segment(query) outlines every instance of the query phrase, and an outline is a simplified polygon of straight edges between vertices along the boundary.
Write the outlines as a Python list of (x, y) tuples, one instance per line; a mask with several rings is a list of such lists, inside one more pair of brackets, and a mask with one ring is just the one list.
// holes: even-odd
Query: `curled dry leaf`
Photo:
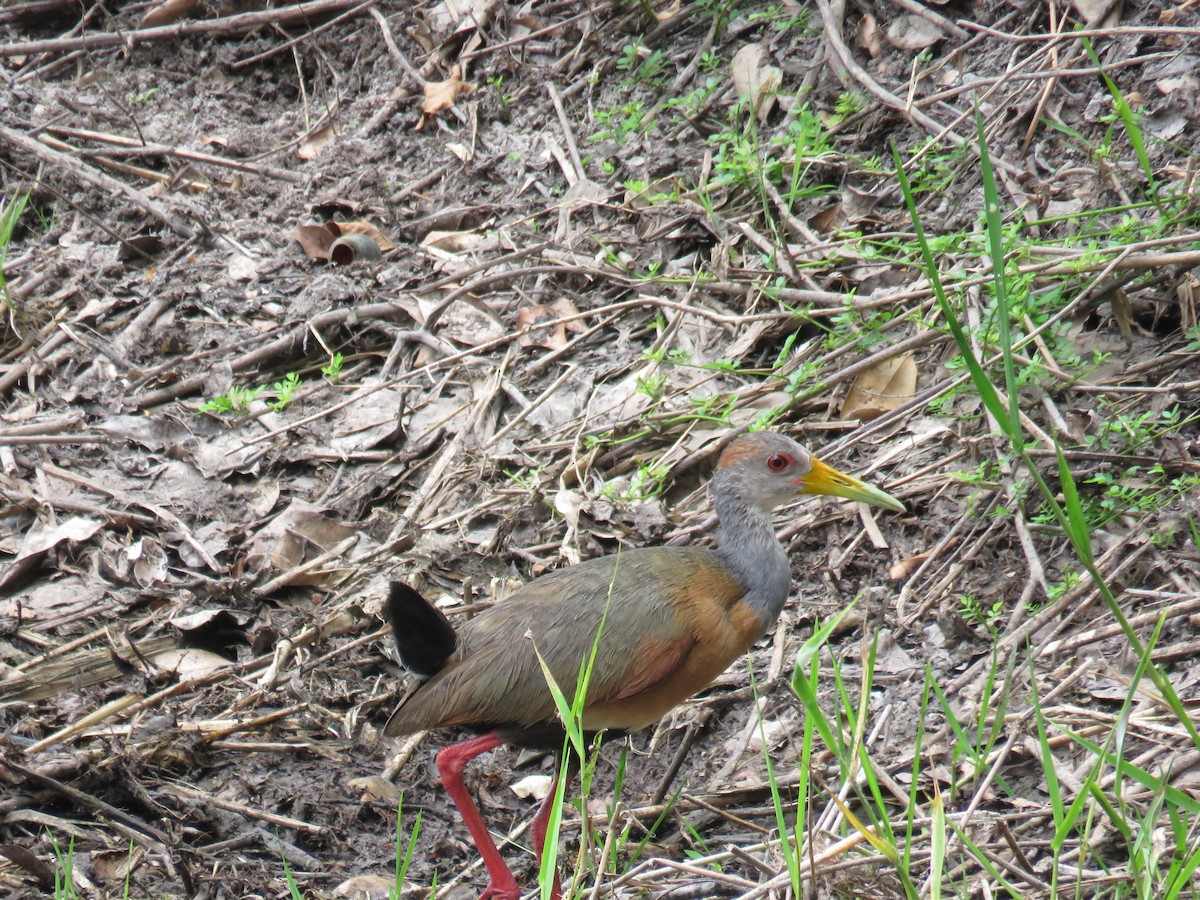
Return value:
[(680, 12), (682, 5), (681, 0), (673, 0), (673, 2), (661, 11), (654, 13), (655, 19), (659, 22), (664, 22), (672, 18)]
[(450, 71), (450, 78), (441, 82), (427, 82), (424, 87), (424, 98), (421, 105), (422, 117), (415, 130), (422, 130), (428, 118), (442, 111), (453, 108), (460, 94), (467, 94), (475, 90), (476, 84), (462, 80), (462, 67), (456, 64)]
[(515, 782), (510, 786), (512, 791), (520, 798), (525, 799), (543, 800), (549, 794), (552, 783), (552, 777), (544, 775), (529, 775)]
[(103, 526), (102, 521), (76, 516), (54, 525), (37, 521), (27, 532), (12, 564), (0, 579), (0, 590), (10, 590), (20, 583), (39, 566), (48, 552), (62, 543), (80, 543), (91, 539)]
[(171, 24), (189, 15), (198, 4), (199, 0), (162, 0), (147, 11), (140, 23), (139, 28), (152, 28)]
[(197, 648), (187, 648), (185, 649), (172, 649), (153, 655), (150, 660), (163, 670), (177, 673), (182, 679), (188, 679), (202, 677), (232, 666), (232, 661), (209, 651)]
[(308, 258), (316, 260), (328, 260), (331, 247), (335, 239), (334, 235), (324, 226), (314, 225), (301, 225), (293, 231), (292, 236), (301, 246)]
[[(346, 221), (328, 221), (323, 225), (301, 225), (292, 232), (292, 237), (299, 242), (306, 255), (311, 259), (328, 261), (332, 259), (335, 242), (359, 236), (367, 239), (377, 252), (386, 252), (395, 248), (396, 244), (388, 238), (374, 225), (364, 220), (350, 222)], [(349, 258), (333, 260), (343, 264), (357, 258), (380, 258), (367, 247), (352, 247), (348, 253)]]
[(334, 140), (340, 133), (340, 129), (336, 121), (331, 121), (322, 127), (311, 133), (303, 140), (297, 151), (297, 155), (304, 160), (310, 160), (316, 158), (328, 144)]
[(1123, 9), (1123, 0), (1072, 0), (1071, 4), (1084, 20), (1084, 24), (1089, 28), (1106, 27), (1115, 27), (1120, 20)]
[[(307, 560), (324, 552), (355, 533), (355, 529), (333, 517), (326, 508), (297, 500), (253, 537), (250, 543), (245, 559), (246, 570), (253, 575), (272, 575), (291, 570)], [(297, 576), (292, 583), (299, 585), (312, 585), (336, 581), (327, 570), (305, 572)]]
[(353, 221), (334, 220), (326, 223), (326, 227), (336, 237), (353, 234), (360, 234), (371, 238), (382, 252), (387, 252), (395, 248), (396, 244), (389, 239), (382, 231), (370, 222), (361, 219)]
[(888, 570), (888, 579), (895, 581), (900, 581), (909, 577), (930, 555), (928, 551), (923, 553), (903, 559), (891, 565)]
[(901, 16), (891, 23), (887, 30), (888, 40), (899, 49), (912, 51), (921, 50), (931, 46), (944, 38), (943, 32), (934, 24), (919, 16), (910, 14)]
[(882, 31), (879, 27), (877, 18), (872, 13), (867, 13), (859, 20), (856, 30), (856, 36), (858, 45), (868, 52), (873, 59), (879, 57), (883, 51), (883, 38)]
[(852, 385), (843, 403), (841, 414), (842, 420), (856, 418), (862, 421), (870, 420), (901, 405), (915, 395), (917, 379), (917, 368), (911, 352), (901, 356), (882, 360), (859, 374)]
[[(561, 322), (551, 328), (535, 328), (516, 340), (523, 347), (544, 347), (551, 350), (558, 350), (566, 346), (566, 331), (583, 332), (583, 324), (576, 319), (575, 322)], [(525, 329), (542, 322), (549, 322), (578, 314), (574, 304), (566, 298), (560, 298), (551, 306), (528, 306), (517, 313), (517, 329)]]
[(484, 239), (483, 235), (473, 231), (450, 231), (432, 230), (419, 242), (422, 247), (444, 251), (448, 253), (459, 253), (468, 252), (478, 247)]
[(733, 81), (739, 97), (748, 101), (759, 121), (765, 121), (775, 103), (775, 98), (782, 81), (782, 70), (766, 63), (766, 52), (762, 44), (751, 44), (741, 48), (735, 55), (731, 64)]

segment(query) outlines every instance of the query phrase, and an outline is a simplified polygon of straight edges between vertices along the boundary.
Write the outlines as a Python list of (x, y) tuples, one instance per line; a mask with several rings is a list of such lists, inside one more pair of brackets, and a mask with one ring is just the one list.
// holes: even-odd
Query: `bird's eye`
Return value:
[(775, 454), (768, 458), (767, 462), (767, 466), (771, 472), (777, 473), (781, 473), (785, 471), (793, 464), (793, 460), (790, 456), (781, 453)]

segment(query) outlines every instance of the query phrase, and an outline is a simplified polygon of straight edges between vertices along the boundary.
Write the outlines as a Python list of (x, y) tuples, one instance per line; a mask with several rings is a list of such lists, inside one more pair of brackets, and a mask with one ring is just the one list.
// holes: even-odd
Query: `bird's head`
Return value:
[(906, 510), (903, 504), (882, 490), (837, 470), (815, 458), (802, 446), (790, 438), (775, 432), (760, 431), (743, 435), (731, 442), (720, 455), (714, 475), (713, 491), (734, 491), (744, 503), (765, 510), (769, 510), (801, 494), (822, 494), (842, 497), (898, 512)]

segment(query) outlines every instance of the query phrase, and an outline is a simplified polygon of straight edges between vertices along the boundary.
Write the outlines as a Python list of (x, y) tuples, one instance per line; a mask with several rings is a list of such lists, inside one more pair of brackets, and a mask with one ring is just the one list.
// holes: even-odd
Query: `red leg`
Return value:
[[(547, 828), (558, 786), (558, 775), (551, 786), (550, 791), (539, 807), (531, 826), (536, 855), (540, 866), (544, 849)], [(556, 866), (551, 896), (551, 900), (560, 900), (561, 894), (561, 885)], [(569, 790), (574, 777), (574, 769), (570, 768), (567, 773), (566, 790)]]
[(463, 770), (471, 759), (504, 743), (495, 733), (483, 735), (445, 747), (436, 755), (436, 764), (446, 790), (457, 807), (489, 873), (489, 882), (480, 900), (519, 900), (521, 893), (512, 874), (506, 865), (463, 781)]

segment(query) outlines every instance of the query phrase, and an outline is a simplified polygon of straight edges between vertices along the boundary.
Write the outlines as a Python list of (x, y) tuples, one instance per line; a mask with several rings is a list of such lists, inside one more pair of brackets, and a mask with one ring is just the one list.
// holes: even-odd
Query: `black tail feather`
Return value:
[(387, 618), (392, 628), (400, 660), (409, 671), (421, 678), (430, 678), (440, 670), (457, 646), (457, 634), (444, 614), (412, 588), (401, 582), (391, 582), (386, 609)]

